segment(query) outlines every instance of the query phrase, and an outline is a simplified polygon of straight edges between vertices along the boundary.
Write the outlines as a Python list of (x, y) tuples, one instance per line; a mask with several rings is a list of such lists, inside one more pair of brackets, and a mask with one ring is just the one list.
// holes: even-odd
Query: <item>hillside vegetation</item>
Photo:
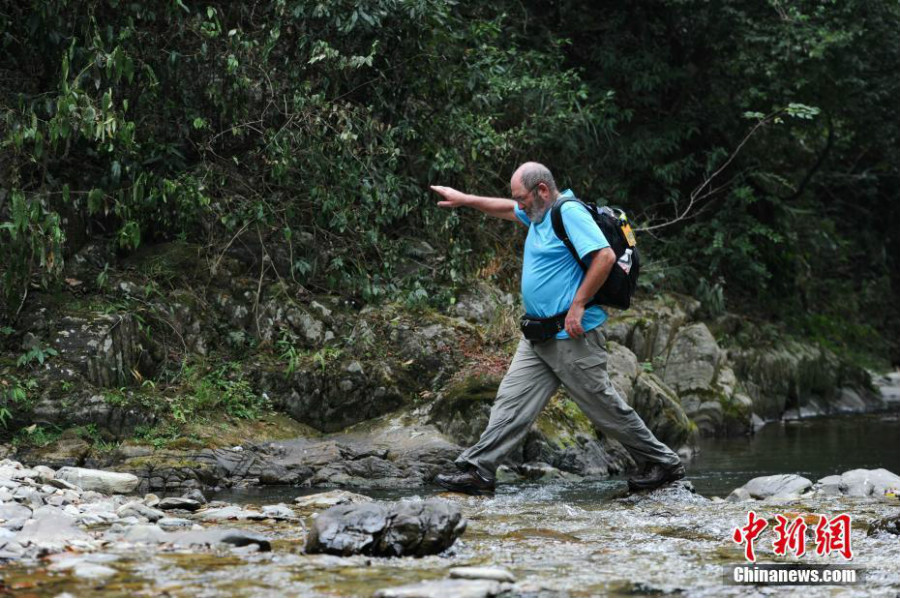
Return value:
[[(505, 196), (511, 171), (526, 158), (543, 161), (583, 198), (625, 206), (639, 229), (648, 264), (645, 286), (694, 294), (712, 316), (728, 308), (781, 319), (796, 332), (872, 360), (900, 362), (899, 176), (900, 150), (896, 104), (900, 91), (900, 5), (889, 1), (787, 2), (673, 0), (614, 4), (570, 0), (474, 3), (439, 0), (373, 0), (225, 2), (58, 1), (9, 3), (0, 12), (0, 139), (0, 240), (4, 330), (10, 335), (34, 291), (65, 284), (64, 265), (91, 239), (104, 241), (108, 269), (146, 246), (174, 240), (205, 247), (211, 275), (226, 251), (255, 258), (260, 285), (277, 280), (312, 293), (333, 293), (362, 304), (401, 300), (410, 305), (445, 305), (472, 279), (488, 277), (511, 291), (516, 288), (518, 239), (510, 225), (437, 208), (426, 186), (436, 183)], [(426, 269), (408, 266), (422, 253), (441, 256)], [(102, 289), (107, 268), (91, 283)]]

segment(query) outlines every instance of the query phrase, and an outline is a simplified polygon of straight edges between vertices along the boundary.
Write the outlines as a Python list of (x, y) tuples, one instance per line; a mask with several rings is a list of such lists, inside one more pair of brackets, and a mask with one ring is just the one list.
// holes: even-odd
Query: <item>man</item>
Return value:
[(548, 214), (557, 199), (573, 196), (571, 191), (559, 192), (551, 172), (541, 164), (529, 162), (518, 167), (511, 180), (512, 199), (473, 196), (448, 187), (436, 186), (430, 187), (443, 198), (437, 204), (443, 208), (471, 207), (494, 217), (520, 222), (528, 228), (524, 254), (521, 288), (527, 314), (541, 319), (564, 313), (564, 329), (553, 337), (540, 342), (521, 339), (511, 364), (499, 387), (487, 427), (477, 443), (462, 453), (455, 462), (462, 473), (437, 475), (434, 482), (450, 490), (474, 494), (490, 494), (494, 492), (496, 468), (523, 439), (537, 417), (561, 383), (567, 388), (572, 398), (602, 433), (621, 442), (639, 464), (645, 464), (641, 474), (629, 480), (631, 490), (651, 489), (685, 476), (678, 456), (655, 437), (635, 411), (621, 399), (608, 378), (606, 343), (600, 327), (608, 316), (600, 306), (585, 307), (605, 281), (616, 260), (614, 252), (586, 209), (576, 201), (563, 203), (561, 212), (567, 233), (583, 262), (589, 265), (586, 273), (555, 234)]

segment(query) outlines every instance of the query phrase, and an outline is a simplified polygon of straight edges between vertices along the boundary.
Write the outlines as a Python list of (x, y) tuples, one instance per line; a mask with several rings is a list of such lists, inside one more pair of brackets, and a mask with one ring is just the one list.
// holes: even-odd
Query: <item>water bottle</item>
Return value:
[(623, 270), (627, 274), (629, 273), (632, 266), (632, 255), (633, 251), (631, 248), (627, 248), (623, 254), (618, 258), (617, 263)]

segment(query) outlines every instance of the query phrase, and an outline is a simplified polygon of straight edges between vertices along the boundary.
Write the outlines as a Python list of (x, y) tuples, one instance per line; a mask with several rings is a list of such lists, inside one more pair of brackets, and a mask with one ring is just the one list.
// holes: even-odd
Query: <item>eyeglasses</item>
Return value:
[(544, 181), (539, 181), (531, 187), (527, 189), (525, 194), (521, 196), (512, 196), (513, 200), (520, 204), (524, 202), (525, 198), (532, 193), (537, 186)]

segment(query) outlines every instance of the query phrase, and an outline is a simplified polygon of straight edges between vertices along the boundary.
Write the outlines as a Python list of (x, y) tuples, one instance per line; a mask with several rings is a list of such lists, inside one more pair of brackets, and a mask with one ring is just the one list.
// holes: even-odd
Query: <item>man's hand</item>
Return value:
[(571, 338), (580, 338), (584, 333), (581, 322), (584, 314), (585, 309), (584, 304), (577, 302), (573, 302), (567, 313), (565, 321), (565, 330)]
[(455, 208), (467, 205), (467, 195), (457, 190), (450, 187), (432, 185), (430, 188), (441, 196), (443, 200), (438, 202), (438, 207), (449, 208)]
[(515, 212), (516, 202), (511, 199), (479, 196), (467, 194), (450, 187), (432, 185), (430, 188), (443, 198), (436, 204), (443, 208), (456, 208), (464, 206), (478, 210), (490, 216), (507, 220), (519, 222)]

